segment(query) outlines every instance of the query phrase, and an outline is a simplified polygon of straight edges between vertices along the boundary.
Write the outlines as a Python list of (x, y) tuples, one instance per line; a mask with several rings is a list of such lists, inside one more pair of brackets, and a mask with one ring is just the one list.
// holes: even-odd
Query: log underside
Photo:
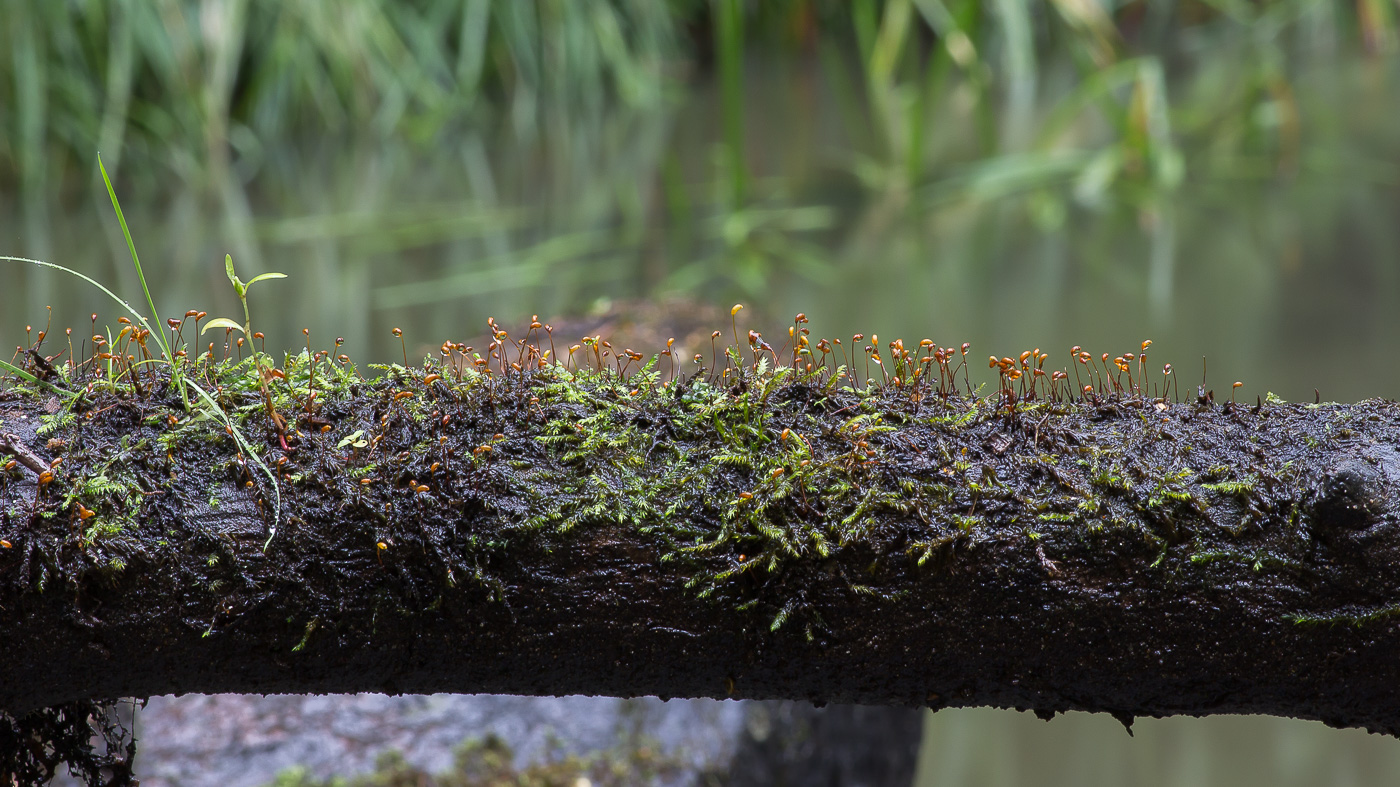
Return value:
[(764, 392), (703, 393), (703, 385), (639, 395), (599, 382), (582, 398), (533, 381), (470, 392), (459, 386), (394, 398), (411, 383), (385, 379), (305, 412), (286, 452), (272, 433), (252, 437), (280, 478), (280, 500), (219, 426), (169, 421), (170, 402), (109, 397), (84, 404), (67, 423), (44, 396), (0, 392), (0, 428), (44, 461), (64, 458), (44, 487), (22, 463), (8, 469), (0, 483), (1, 708), (16, 714), (77, 699), (178, 693), (469, 692), (811, 700), (815, 702), (1103, 711), (1119, 717), (1263, 712), (1400, 735), (1400, 509), (1400, 407), (1395, 404), (1233, 406), (1123, 402), (1024, 404), (1013, 413), (990, 401), (911, 402), (893, 390), (867, 396), (796, 381)]

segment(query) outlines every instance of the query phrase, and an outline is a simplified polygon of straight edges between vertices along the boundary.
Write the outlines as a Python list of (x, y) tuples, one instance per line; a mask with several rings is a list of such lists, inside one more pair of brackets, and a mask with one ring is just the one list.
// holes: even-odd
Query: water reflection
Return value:
[(926, 717), (916, 787), (988, 787), (1004, 785), (1075, 785), (1079, 787), (1105, 787), (1130, 784), (1139, 787), (1196, 787), (1266, 785), (1273, 787), (1352, 786), (1392, 784), (1400, 770), (1400, 741), (1355, 730), (1332, 730), (1318, 723), (1267, 717), (1217, 717), (1136, 720), (1131, 739), (1118, 722), (1105, 715), (1070, 713), (1046, 723), (1027, 713), (982, 709), (944, 710)]
[[(506, 322), (540, 314), (578, 313), (595, 300), (679, 293), (699, 301), (750, 301), (776, 325), (798, 310), (812, 315), (817, 332), (929, 336), (999, 353), (1022, 347), (1067, 348), (1075, 343), (1116, 352), (1150, 336), (1160, 357), (1187, 371), (1208, 355), (1219, 387), (1244, 379), (1246, 399), (1270, 390), (1290, 399), (1352, 399), (1400, 390), (1400, 365), (1366, 363), (1396, 347), (1399, 267), (1400, 117), (1368, 110), (1398, 93), (1373, 64), (1340, 62), (1297, 93), (1318, 125), (1285, 178), (1276, 159), (1187, 149), (1188, 178), (1175, 190), (1098, 194), (1094, 146), (1006, 154), (968, 161), (951, 154), (931, 182), (912, 191), (887, 185), (857, 162), (823, 155), (851, 141), (822, 102), (802, 102), (810, 72), (757, 81), (751, 91), (794, 110), (749, 133), (755, 174), (744, 206), (729, 206), (703, 127), (714, 98), (703, 91), (679, 107), (622, 116), (580, 150), (543, 162), (468, 133), (446, 140), (430, 159), (401, 147), (336, 146), (257, 151), (219, 188), (155, 193), (119, 183), (161, 311), (231, 312), (237, 305), (222, 278), (222, 255), (231, 251), (245, 275), (278, 269), (292, 278), (258, 293), (254, 306), (270, 337), (345, 336), (350, 350), (385, 359), (393, 346), (388, 329), (401, 326), (424, 347), (479, 331), (487, 315)], [(0, 234), (9, 253), (43, 256), (116, 283), (129, 298), (139, 291), (103, 193), (95, 187), (67, 197), (47, 227), (16, 206), (17, 195), (0, 195)], [(100, 296), (54, 274), (9, 266), (0, 270), (0, 329), (8, 336), (46, 318), (42, 306), (53, 303), (60, 324), (81, 324), (87, 312), (113, 313)], [(934, 145), (961, 149), (957, 99), (947, 98), (950, 140)]]

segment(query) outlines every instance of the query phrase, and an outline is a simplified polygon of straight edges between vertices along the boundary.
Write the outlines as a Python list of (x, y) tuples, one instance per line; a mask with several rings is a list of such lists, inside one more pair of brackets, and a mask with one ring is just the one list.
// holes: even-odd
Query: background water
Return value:
[[(196, 308), (232, 316), (238, 305), (223, 275), (222, 255), (232, 253), (244, 278), (266, 270), (289, 274), (253, 291), (253, 321), (275, 348), (344, 337), (350, 354), (384, 362), (402, 352), (390, 329), (402, 327), (417, 358), (447, 339), (480, 337), (489, 315), (505, 323), (608, 311), (611, 304), (674, 298), (720, 310), (742, 301), (749, 324), (772, 328), (805, 311), (816, 334), (925, 338), (1004, 356), (1040, 346), (1062, 365), (1072, 344), (1117, 355), (1151, 338), (1153, 363), (1172, 362), (1189, 390), (1208, 358), (1208, 386), (1251, 401), (1269, 391), (1291, 400), (1349, 400), (1400, 393), (1400, 65), (1395, 6), (1384, 1), (1247, 3), (893, 0), (746, 2), (345, 2), (336, 13), (253, 0), (162, 0), (151, 4), (13, 1), (0, 12), (8, 59), (0, 64), (0, 253), (48, 258), (112, 283), (133, 303), (142, 296), (94, 169), (98, 148), (112, 170), (161, 314)], [(1398, 742), (1305, 722), (1238, 718), (1142, 720), (1130, 740), (1113, 720), (1074, 714), (1047, 723), (1005, 711), (942, 711), (927, 722), (919, 784), (1388, 784), (1400, 773)], [(54, 273), (0, 262), (0, 334), (19, 344), (28, 325), (73, 326), (78, 337), (118, 316), (101, 295)]]

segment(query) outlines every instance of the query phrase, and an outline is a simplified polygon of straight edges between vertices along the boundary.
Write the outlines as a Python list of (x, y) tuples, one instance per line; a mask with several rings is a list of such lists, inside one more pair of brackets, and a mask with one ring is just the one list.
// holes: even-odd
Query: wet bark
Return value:
[[(444, 393), (413, 411), (385, 383), (302, 414), (285, 452), (275, 433), (252, 435), (279, 478), (280, 497), (219, 426), (170, 422), (169, 404), (117, 399), (86, 404), (66, 423), (50, 399), (0, 393), (0, 427), (45, 464), (61, 459), (48, 483), (18, 460), (0, 480), (0, 708), (16, 714), (77, 699), (193, 692), (472, 692), (777, 699), (914, 706), (1003, 706), (1050, 714), (1075, 709), (1132, 717), (1264, 712), (1400, 734), (1400, 451), (1400, 405), (1375, 400), (1353, 405), (1031, 404), (1011, 413), (995, 403), (912, 401), (892, 390), (869, 398), (797, 383), (767, 394), (743, 463), (722, 459), (738, 450), (722, 422), (685, 422), (680, 391), (630, 399), (625, 391), (565, 402), (528, 386), (482, 399)], [(570, 457), (554, 427), (601, 414), (595, 448)], [(646, 488), (666, 498), (630, 507)]]

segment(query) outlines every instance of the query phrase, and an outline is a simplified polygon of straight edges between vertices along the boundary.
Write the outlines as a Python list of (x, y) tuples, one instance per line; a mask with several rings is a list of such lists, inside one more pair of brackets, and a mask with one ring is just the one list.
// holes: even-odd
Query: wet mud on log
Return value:
[(807, 380), (723, 387), (694, 382), (634, 390), (612, 379), (430, 381), (403, 370), (326, 397), (299, 414), (290, 442), (256, 431), (250, 440), (280, 481), (275, 491), (222, 425), (178, 411), (174, 397), (98, 396), (69, 410), (36, 392), (0, 392), (1, 455), (39, 457), (48, 471), (8, 462), (0, 482), (0, 708), (16, 714), (77, 699), (191, 692), (468, 692), (732, 697), (940, 707), (994, 705), (1051, 714), (1076, 708), (1120, 717), (1266, 712), (1400, 734), (1400, 502), (1400, 407), (1391, 402), (1244, 407), (1128, 401), (1006, 403), (990, 399), (914, 399), (892, 388), (862, 394)]

